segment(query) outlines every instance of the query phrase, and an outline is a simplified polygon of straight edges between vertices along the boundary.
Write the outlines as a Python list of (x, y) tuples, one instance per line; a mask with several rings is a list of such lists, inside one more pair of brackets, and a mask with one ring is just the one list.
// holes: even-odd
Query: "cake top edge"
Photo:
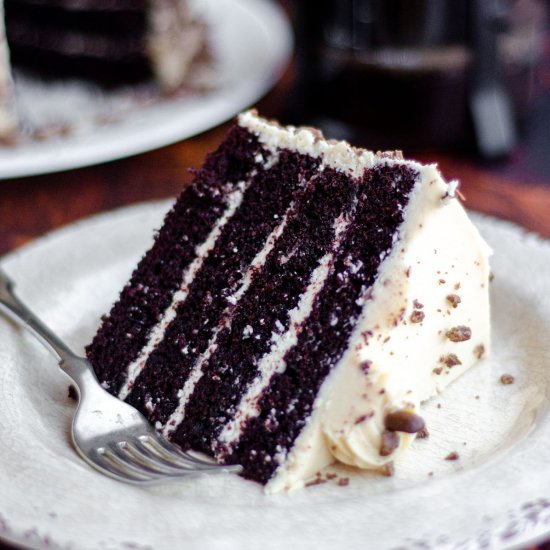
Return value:
[(251, 109), (238, 115), (237, 121), (239, 126), (245, 128), (257, 136), (261, 144), (274, 153), (281, 149), (290, 149), (315, 157), (322, 157), (325, 164), (341, 171), (350, 171), (355, 175), (361, 175), (365, 169), (371, 168), (381, 162), (389, 162), (406, 163), (413, 166), (418, 170), (429, 167), (435, 167), (435, 165), (423, 165), (415, 161), (405, 160), (401, 150), (375, 152), (365, 149), (352, 146), (348, 142), (331, 139), (326, 139), (322, 132), (318, 129), (306, 126), (284, 126), (277, 122), (260, 117), (256, 109)]

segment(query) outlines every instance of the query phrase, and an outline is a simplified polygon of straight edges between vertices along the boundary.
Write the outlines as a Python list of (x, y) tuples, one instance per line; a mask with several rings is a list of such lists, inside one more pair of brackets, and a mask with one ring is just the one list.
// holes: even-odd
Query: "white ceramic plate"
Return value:
[[(477, 215), (473, 218), (494, 249), (492, 294), (493, 314), (493, 352), (491, 358), (475, 366), (447, 390), (441, 399), (433, 399), (423, 407), (431, 437), (417, 441), (398, 465), (393, 479), (344, 469), (338, 473), (351, 479), (347, 487), (330, 482), (289, 495), (264, 496), (259, 486), (232, 475), (199, 479), (148, 489), (127, 486), (95, 473), (77, 456), (70, 443), (69, 432), (74, 403), (67, 398), (68, 380), (42, 346), (2, 318), (0, 323), (0, 537), (35, 547), (86, 549), (170, 548), (201, 549), (356, 549), (507, 548), (534, 540), (550, 531), (550, 425), (547, 414), (550, 385), (550, 244), (510, 224)], [(102, 314), (107, 311), (140, 256), (150, 244), (153, 226), (158, 228), (168, 203), (151, 203), (111, 212), (64, 228), (2, 259), (2, 265), (18, 282), (20, 296), (79, 353), (91, 338)], [(503, 386), (498, 379), (505, 373), (515, 376), (515, 384)], [(443, 459), (453, 450), (461, 457), (452, 463)]]
[(125, 157), (163, 146), (202, 132), (228, 119), (260, 98), (273, 84), (284, 68), (292, 50), (292, 36), (288, 22), (276, 3), (268, 0), (195, 0), (196, 8), (208, 23), (215, 63), (214, 89), (204, 94), (162, 99), (149, 97), (143, 90), (137, 95), (135, 89), (108, 93), (72, 81), (46, 85), (24, 79), (20, 85), (19, 108), (28, 125), (45, 126), (62, 123), (72, 127), (71, 135), (46, 140), (25, 142), (21, 146), (0, 148), (0, 178), (18, 177), (71, 169)]

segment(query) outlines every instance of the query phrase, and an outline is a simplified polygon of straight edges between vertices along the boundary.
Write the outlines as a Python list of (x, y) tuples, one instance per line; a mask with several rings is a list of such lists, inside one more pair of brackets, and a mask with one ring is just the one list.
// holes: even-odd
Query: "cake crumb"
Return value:
[(500, 378), (500, 382), (504, 385), (509, 385), (514, 383), (515, 379), (512, 375), (508, 374), (503, 374)]
[(461, 298), (456, 294), (450, 294), (446, 296), (446, 300), (450, 303), (453, 308), (456, 308), (461, 302)]
[(438, 367), (434, 368), (432, 372), (437, 375), (440, 375), (442, 372), (443, 368), (441, 367)]
[(382, 474), (387, 477), (392, 477), (395, 473), (395, 468), (394, 463), (395, 462), (391, 461), (386, 464), (383, 467), (381, 471)]
[(416, 437), (420, 439), (425, 439), (429, 437), (429, 432), (427, 428), (428, 427), (425, 427), (423, 428), (417, 432)]
[(339, 478), (337, 484), (342, 487), (345, 486), (349, 485), (349, 478), (345, 477), (346, 478)]
[(388, 456), (392, 454), (399, 445), (399, 436), (393, 431), (387, 429), (382, 432), (381, 437), (381, 442), (379, 452), (380, 456)]
[(310, 481), (305, 484), (305, 487), (309, 487), (326, 483), (326, 479), (324, 479), (320, 477), (316, 477), (316, 478)]
[(317, 485), (322, 484), (327, 482), (327, 479), (323, 478), (321, 472), (318, 471), (315, 475), (315, 478), (309, 481), (305, 484), (305, 487), (308, 487)]
[(354, 424), (359, 424), (373, 417), (374, 415), (374, 411), (370, 411), (369, 413), (359, 416), (355, 421)]
[(455, 461), (459, 459), (460, 457), (457, 451), (451, 451), (445, 458), (445, 460), (450, 461)]
[(471, 337), (471, 330), (468, 326), (458, 325), (460, 326), (453, 327), (446, 332), (446, 337), (453, 342), (461, 342), (469, 340)]
[(483, 344), (480, 344), (476, 346), (473, 351), (475, 356), (478, 358), (476, 359), (482, 359), (485, 354), (485, 348)]
[(431, 477), (435, 474), (433, 473), (435, 472), (431, 471), (429, 473), (428, 471), (428, 476)]
[(424, 305), (416, 299), (413, 300), (413, 305), (414, 309), (423, 309), (424, 307)]
[(410, 321), (413, 323), (419, 323), (423, 321), (425, 317), (425, 316), (424, 312), (417, 310), (413, 310), (413, 311), (410, 317)]
[(451, 353), (444, 356), (440, 357), (440, 362), (444, 364), (449, 368), (453, 368), (452, 367), (457, 365), (461, 365), (462, 363), (456, 354)]
[(365, 374), (368, 374), (370, 368), (372, 364), (373, 363), (369, 360), (364, 360), (366, 361), (362, 361), (359, 365), (360, 370)]
[(326, 480), (332, 480), (336, 478), (337, 476), (338, 475), (334, 472), (327, 472), (325, 478), (326, 476)]

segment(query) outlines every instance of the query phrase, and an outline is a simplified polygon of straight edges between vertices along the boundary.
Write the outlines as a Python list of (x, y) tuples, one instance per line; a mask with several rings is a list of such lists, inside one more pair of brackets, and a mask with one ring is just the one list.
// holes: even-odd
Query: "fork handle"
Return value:
[(19, 325), (27, 329), (50, 351), (56, 356), (60, 364), (71, 361), (78, 358), (66, 345), (66, 344), (55, 335), (16, 295), (14, 291), (14, 283), (0, 267), (0, 309)]

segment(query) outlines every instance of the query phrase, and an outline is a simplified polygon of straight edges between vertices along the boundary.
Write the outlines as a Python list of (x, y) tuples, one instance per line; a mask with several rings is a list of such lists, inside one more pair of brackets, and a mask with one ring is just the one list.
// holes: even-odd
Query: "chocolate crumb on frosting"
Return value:
[(316, 475), (318, 476), (314, 479), (310, 481), (305, 484), (305, 487), (309, 487), (321, 484), (326, 483), (327, 480), (319, 476), (321, 475)]
[(411, 315), (409, 320), (413, 323), (419, 323), (423, 321), (425, 317), (424, 311), (414, 310)]
[(393, 476), (395, 472), (395, 468), (394, 463), (395, 462), (391, 461), (387, 463), (382, 467), (381, 472), (384, 476), (388, 477), (392, 477)]
[(485, 348), (483, 344), (480, 344), (476, 346), (473, 351), (475, 356), (478, 358), (476, 359), (481, 359), (485, 354)]
[(500, 382), (504, 385), (509, 385), (514, 383), (515, 379), (512, 375), (508, 374), (503, 374), (500, 378)]
[(423, 309), (424, 307), (425, 306), (416, 299), (413, 300), (413, 305), (414, 309)]
[(449, 294), (446, 298), (446, 300), (450, 303), (453, 308), (456, 308), (461, 301), (461, 298), (456, 294)]
[(460, 457), (457, 451), (451, 451), (445, 458), (445, 460), (450, 461), (455, 461), (459, 459)]
[(438, 367), (434, 368), (432, 372), (437, 375), (440, 375), (442, 373), (443, 369), (442, 367)]
[(339, 478), (337, 483), (339, 487), (340, 486), (345, 486), (349, 485), (349, 478), (345, 477), (346, 478)]
[(469, 327), (460, 325), (460, 326), (453, 327), (446, 332), (446, 337), (453, 342), (461, 342), (469, 340), (471, 337), (471, 330)]
[(386, 415), (385, 420), (385, 426), (388, 431), (398, 431), (408, 433), (416, 433), (426, 427), (423, 418), (416, 414), (407, 410), (397, 410)]
[(362, 415), (357, 418), (354, 423), (357, 424), (359, 424), (373, 417), (374, 415), (374, 411), (370, 411), (369, 413)]
[(451, 353), (441, 357), (440, 362), (445, 364), (448, 368), (452, 368), (452, 367), (457, 365), (461, 365), (462, 363), (456, 354)]
[(373, 363), (369, 360), (364, 360), (366, 361), (362, 361), (359, 365), (360, 370), (365, 374), (368, 374), (370, 368), (372, 364)]
[(429, 432), (427, 428), (428, 427), (425, 427), (423, 428), (417, 432), (417, 438), (421, 439), (425, 439), (429, 437)]
[(392, 454), (395, 449), (399, 446), (399, 436), (394, 431), (386, 430), (382, 431), (381, 438), (381, 443), (379, 452), (380, 456), (388, 456)]

